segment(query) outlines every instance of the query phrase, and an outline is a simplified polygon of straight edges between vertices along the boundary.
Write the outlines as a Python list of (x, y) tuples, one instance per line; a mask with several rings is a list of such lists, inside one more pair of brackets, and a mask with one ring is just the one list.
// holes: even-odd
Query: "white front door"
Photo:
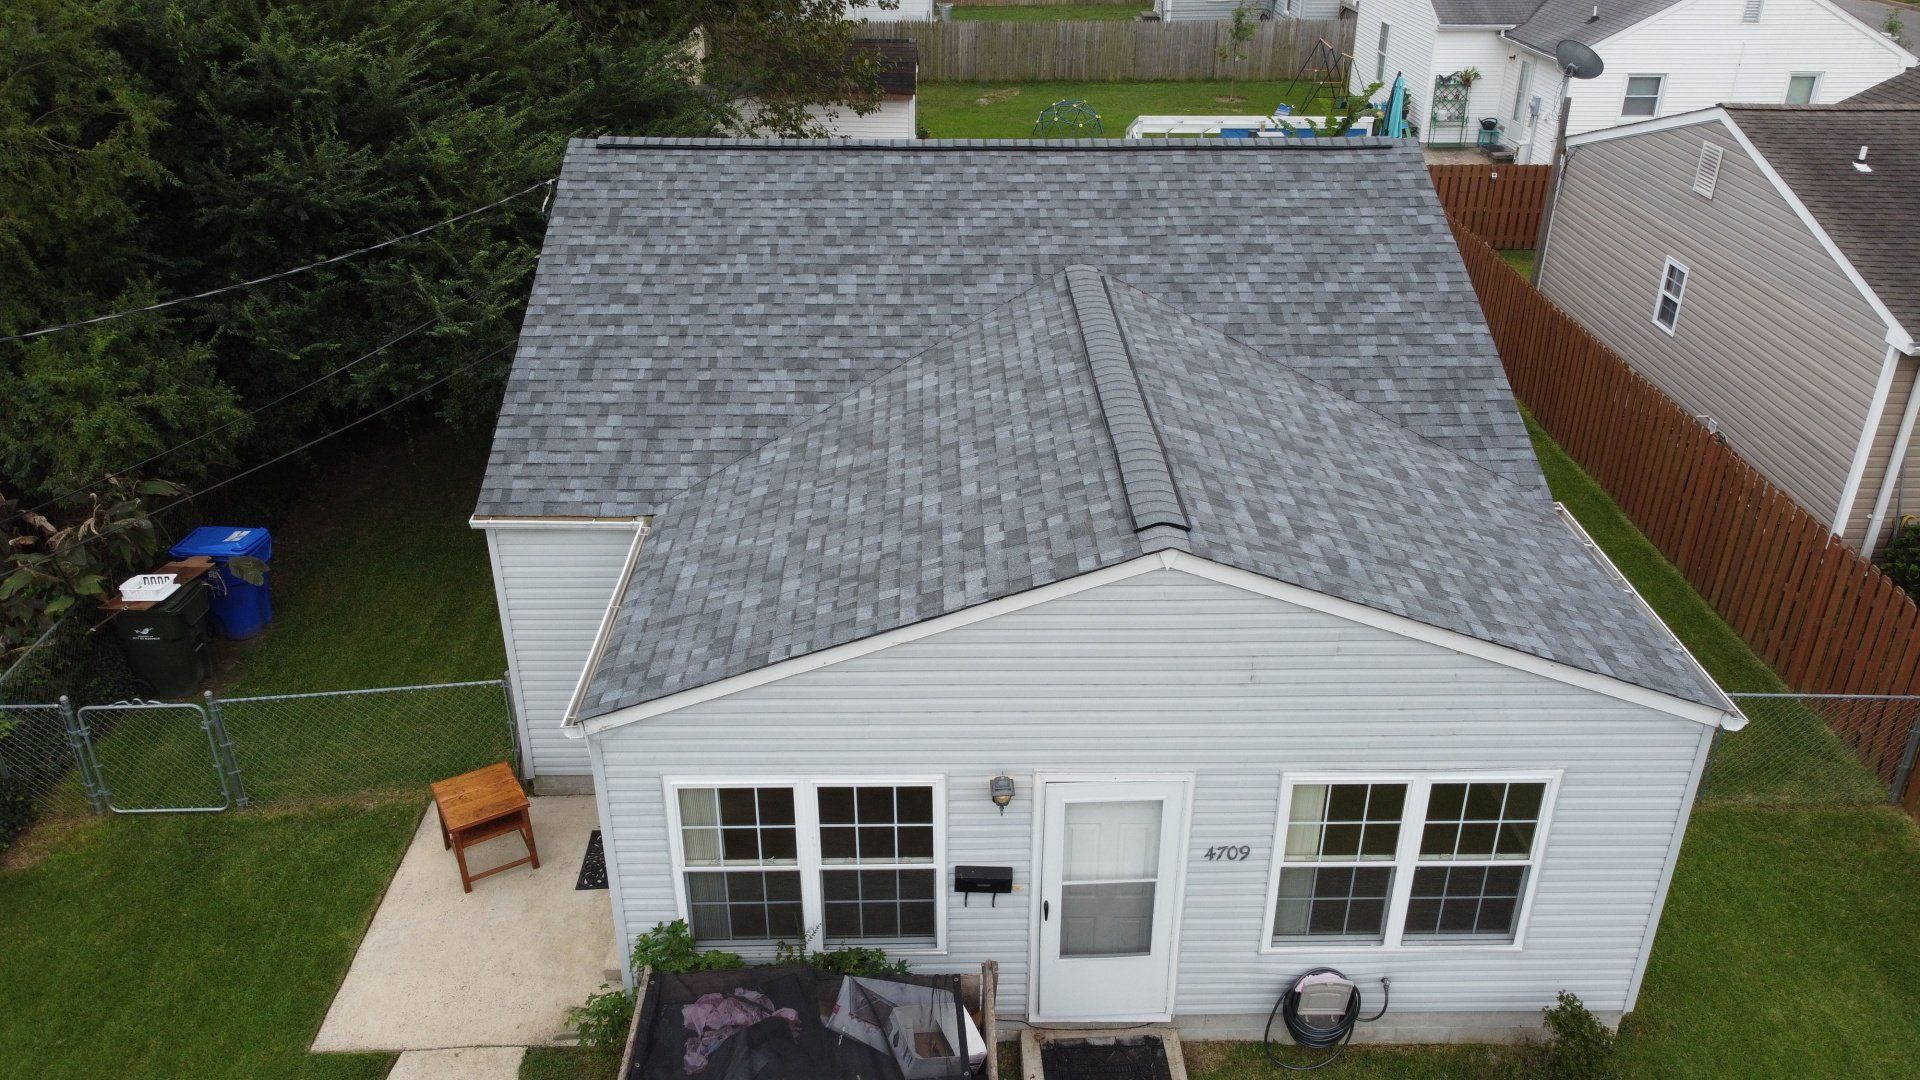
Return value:
[(1049, 1021), (1110, 1021), (1165, 1019), (1171, 1017), (1174, 985), (1173, 958), (1185, 831), (1186, 781), (1045, 781), (1042, 791), (1039, 951), (1034, 1019)]

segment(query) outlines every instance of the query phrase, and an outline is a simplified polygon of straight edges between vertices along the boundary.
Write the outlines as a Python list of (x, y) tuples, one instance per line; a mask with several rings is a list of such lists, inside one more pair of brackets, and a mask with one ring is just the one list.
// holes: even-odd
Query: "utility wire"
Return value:
[[(354, 367), (439, 321), (437, 316), (387, 340), (368, 352), (319, 376), (303, 385), (224, 424), (123, 468), (111, 470), (97, 479), (117, 474), (130, 472), (214, 436)], [(87, 490), (89, 486), (83, 485), (19, 511), (0, 521), (0, 528)]]
[(67, 330), (94, 325), (133, 315), (152, 312), (183, 303), (205, 299), (304, 273), (392, 246), (492, 210), (541, 189), (549, 188), (557, 181), (549, 178), (488, 204), (411, 232), (301, 266), (197, 293), (76, 321), (59, 324), (20, 334), (0, 336), (0, 344), (23, 341)]
[[(374, 411), (331, 430), (271, 459), (180, 497), (147, 513), (149, 521), (174, 508), (303, 452), (331, 438), (379, 416), (470, 370), (512, 348), (516, 342), (509, 342)], [(56, 556), (92, 541), (104, 538), (104, 534), (96, 533), (60, 546), (43, 554)]]

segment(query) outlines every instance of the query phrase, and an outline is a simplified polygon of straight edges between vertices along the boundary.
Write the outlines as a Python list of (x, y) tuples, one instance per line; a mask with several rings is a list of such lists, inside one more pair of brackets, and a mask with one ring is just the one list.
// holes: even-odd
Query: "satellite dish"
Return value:
[(1604, 60), (1592, 49), (1579, 41), (1564, 38), (1556, 47), (1556, 60), (1562, 71), (1572, 78), (1584, 80), (1596, 78), (1604, 72)]

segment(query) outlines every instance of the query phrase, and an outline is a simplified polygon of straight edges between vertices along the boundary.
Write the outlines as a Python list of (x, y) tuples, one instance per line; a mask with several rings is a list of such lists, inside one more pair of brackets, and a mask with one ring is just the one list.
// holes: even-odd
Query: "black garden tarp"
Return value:
[(984, 1044), (961, 999), (958, 975), (846, 976), (824, 973), (803, 963), (711, 972), (650, 975), (626, 1080), (953, 1080), (973, 1075), (984, 1060)]

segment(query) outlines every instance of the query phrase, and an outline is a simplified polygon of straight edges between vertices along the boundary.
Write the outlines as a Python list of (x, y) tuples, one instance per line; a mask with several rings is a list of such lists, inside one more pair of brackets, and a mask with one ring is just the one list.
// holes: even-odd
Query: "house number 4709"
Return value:
[(1210, 846), (1204, 853), (1204, 858), (1208, 861), (1241, 861), (1247, 859), (1250, 854), (1250, 847), (1246, 845), (1228, 846)]

